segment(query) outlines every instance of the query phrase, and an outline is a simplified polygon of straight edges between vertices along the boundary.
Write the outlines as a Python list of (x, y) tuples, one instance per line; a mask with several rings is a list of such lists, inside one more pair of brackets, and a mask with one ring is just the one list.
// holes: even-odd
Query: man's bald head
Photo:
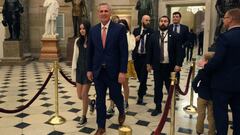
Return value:
[(150, 16), (148, 15), (143, 15), (142, 18), (141, 23), (142, 21), (142, 25), (145, 29), (146, 28), (150, 26)]

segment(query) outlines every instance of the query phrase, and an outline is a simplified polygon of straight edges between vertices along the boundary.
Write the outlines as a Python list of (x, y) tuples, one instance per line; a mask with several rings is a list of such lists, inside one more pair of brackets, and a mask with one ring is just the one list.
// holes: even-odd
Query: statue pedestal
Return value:
[(69, 37), (67, 43), (67, 59), (66, 64), (69, 66), (73, 65), (72, 64), (72, 60), (74, 47), (74, 43), (76, 38), (73, 37)]
[(60, 59), (60, 50), (58, 46), (58, 39), (56, 38), (43, 38), (41, 39), (42, 45), (39, 61), (59, 61)]
[(23, 54), (23, 45), (24, 45), (22, 41), (6, 41), (6, 39), (3, 43), (3, 59), (2, 57), (0, 65), (25, 65), (27, 62), (28, 61), (24, 59)]

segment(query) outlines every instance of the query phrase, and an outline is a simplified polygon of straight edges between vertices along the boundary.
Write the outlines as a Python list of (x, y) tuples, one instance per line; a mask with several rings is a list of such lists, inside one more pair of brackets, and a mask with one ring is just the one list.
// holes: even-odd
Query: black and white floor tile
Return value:
[[(53, 80), (53, 76), (44, 90), (32, 105), (23, 111), (15, 114), (8, 114), (0, 113), (0, 135), (62, 135), (87, 135), (94, 134), (97, 127), (96, 124), (96, 112), (92, 115), (88, 114), (88, 123), (82, 127), (78, 124), (82, 111), (81, 102), (77, 97), (76, 88), (69, 84), (59, 73), (59, 114), (67, 120), (63, 125), (51, 125), (46, 122), (55, 114), (54, 78)], [(0, 108), (9, 109), (15, 109), (20, 106), (24, 105), (32, 99), (44, 82), (53, 65), (52, 63), (46, 63), (34, 61), (24, 66), (4, 66), (0, 67)], [(151, 73), (148, 80), (148, 93), (144, 98), (145, 105), (136, 105), (138, 83), (136, 79), (130, 79), (129, 86), (130, 84), (129, 110), (128, 108), (125, 124), (130, 126), (133, 131), (133, 135), (151, 135), (157, 126), (160, 119), (161, 115), (153, 117), (150, 114), (154, 108), (153, 95), (153, 78)], [(181, 109), (189, 104), (189, 94), (186, 96), (180, 96), (177, 102), (176, 117), (176, 135), (182, 135), (195, 134), (196, 114), (191, 118)], [(108, 120), (106, 124), (107, 130), (107, 135), (118, 135), (118, 128), (117, 119), (118, 115), (116, 110), (116, 114)], [(183, 68), (181, 82), (182, 90), (185, 85), (190, 63), (186, 63)], [(168, 135), (169, 133), (171, 119), (169, 115), (161, 135)], [(64, 62), (59, 63), (66, 74), (69, 76), (71, 71), (70, 67), (66, 66)], [(90, 95), (94, 95), (94, 86), (92, 86), (89, 93)], [(165, 104), (167, 95), (164, 89), (164, 93), (163, 105)], [(207, 134), (207, 121), (205, 121), (205, 134)], [(197, 95), (194, 95), (194, 105), (196, 105), (196, 99)], [(109, 101), (105, 104), (109, 105)], [(231, 129), (228, 133), (232, 133)]]

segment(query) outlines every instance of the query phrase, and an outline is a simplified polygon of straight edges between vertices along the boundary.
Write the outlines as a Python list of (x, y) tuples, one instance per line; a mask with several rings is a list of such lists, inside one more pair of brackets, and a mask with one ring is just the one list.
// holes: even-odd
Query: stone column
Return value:
[[(0, 25), (0, 29), (1, 33), (2, 33), (4, 34), (0, 34), (0, 62), (3, 57), (3, 42), (5, 38), (5, 29), (3, 25), (1, 23)], [(2, 15), (1, 11), (2, 13), (2, 8), (0, 5), (0, 20), (4, 19), (3, 18)]]

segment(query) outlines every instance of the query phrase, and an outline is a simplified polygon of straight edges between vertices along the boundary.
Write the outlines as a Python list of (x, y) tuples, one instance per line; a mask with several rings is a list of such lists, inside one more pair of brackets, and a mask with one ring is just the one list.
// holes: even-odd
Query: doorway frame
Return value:
[[(183, 6), (194, 6), (198, 5), (205, 6), (205, 14), (204, 19), (205, 17), (204, 26), (204, 40), (203, 53), (207, 52), (208, 51), (208, 47), (211, 46), (213, 40), (212, 31), (214, 30), (212, 27), (212, 22), (210, 22), (217, 19), (213, 17), (215, 13), (213, 13), (212, 6), (213, 8), (213, 4), (212, 3), (216, 1), (212, 0), (196, 0), (192, 1), (182, 0), (159, 0), (159, 8), (158, 13), (159, 11), (159, 16), (165, 15), (169, 15), (170, 13), (170, 7)], [(212, 17), (211, 16), (212, 14)]]

